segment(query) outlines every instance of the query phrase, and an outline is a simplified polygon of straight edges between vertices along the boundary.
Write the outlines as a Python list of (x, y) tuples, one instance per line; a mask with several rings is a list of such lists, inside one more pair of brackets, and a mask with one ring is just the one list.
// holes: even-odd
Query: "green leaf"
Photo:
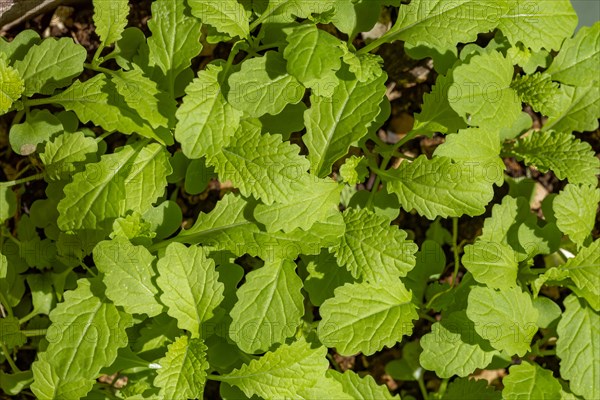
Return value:
[(296, 104), (302, 100), (305, 90), (295, 77), (286, 72), (286, 62), (279, 52), (269, 51), (264, 56), (251, 59), (242, 63), (239, 71), (232, 74), (229, 78), (229, 92), (227, 96), (230, 105), (238, 110), (242, 111), (249, 116), (258, 118), (268, 113), (273, 115), (280, 114), (288, 104)]
[(127, 0), (93, 0), (94, 8), (94, 23), (96, 27), (96, 32), (100, 38), (104, 46), (109, 46), (120, 39), (127, 23), (127, 17), (129, 13), (129, 5)]
[[(571, 278), (575, 285), (575, 291), (579, 290), (578, 295), (585, 298), (594, 310), (600, 311), (600, 240), (596, 240), (588, 247), (581, 248), (579, 252), (575, 257), (571, 258), (563, 265), (558, 269), (563, 273), (567, 273), (566, 277)], [(565, 278), (564, 274), (551, 274), (549, 279)]]
[(3, 223), (14, 216), (16, 211), (17, 206), (16, 201), (16, 195), (14, 191), (10, 187), (2, 186), (0, 189), (0, 223)]
[[(0, 342), (5, 345), (8, 349), (12, 349), (16, 347), (19, 347), (25, 344), (28, 339), (22, 331), (21, 333), (19, 319), (15, 317), (7, 316), (0, 319)], [(12, 355), (2, 353), (5, 357), (9, 357)]]
[(366, 54), (358, 54), (348, 51), (343, 55), (343, 60), (349, 67), (349, 71), (355, 75), (360, 82), (364, 82), (370, 80), (375, 79), (381, 76), (383, 72), (382, 68), (383, 60), (380, 56), (368, 53)]
[[(25, 290), (23, 278), (19, 273), (20, 271), (16, 270), (13, 261), (8, 259), (0, 252), (0, 292), (6, 300), (10, 306), (16, 306), (22, 299)], [(4, 247), (3, 251), (10, 256), (11, 254), (5, 250), (9, 250)]]
[(69, 231), (81, 229), (111, 229), (113, 220), (124, 215), (126, 211), (130, 210), (142, 213), (149, 209), (152, 205), (163, 193), (167, 184), (166, 177), (172, 172), (165, 147), (155, 143), (144, 146), (142, 141), (131, 145), (126, 145), (116, 153), (103, 156), (99, 163), (88, 163), (85, 170), (74, 175), (73, 181), (65, 186), (64, 190), (65, 196), (58, 204), (58, 226), (64, 231)]
[(209, 64), (206, 69), (199, 72), (198, 76), (186, 89), (186, 95), (183, 99), (183, 103), (178, 109), (176, 114), (178, 121), (175, 131), (175, 138), (181, 144), (184, 154), (191, 159), (196, 159), (206, 156), (210, 162), (220, 151), (223, 147), (227, 146), (238, 128), (240, 119), (242, 114), (231, 106), (226, 100), (221, 90), (223, 81), (227, 77), (223, 76), (223, 65), (217, 64)]
[(533, 305), (530, 295), (521, 291), (519, 287), (497, 291), (491, 288), (475, 287), (470, 291), (468, 299), (467, 315), (475, 324), (475, 331), (484, 338), (488, 340), (495, 349), (522, 356), (530, 350), (530, 343), (537, 330), (538, 311)]
[(466, 128), (467, 126), (464, 120), (450, 105), (450, 100), (454, 101), (454, 92), (451, 100), (450, 95), (450, 89), (454, 81), (452, 74), (445, 75), (438, 75), (436, 82), (430, 93), (424, 94), (420, 113), (414, 115), (415, 121), (413, 131), (430, 136), (435, 132), (445, 133), (456, 132), (460, 129)]
[(350, 158), (346, 159), (345, 163), (341, 166), (339, 171), (341, 177), (343, 181), (351, 185), (356, 185), (364, 181), (367, 177), (369, 173), (367, 167), (365, 158), (361, 156), (362, 157), (351, 156)]
[(159, 259), (157, 266), (159, 274), (157, 281), (158, 286), (163, 292), (159, 299), (168, 307), (167, 313), (178, 321), (178, 328), (189, 330), (193, 338), (200, 337), (202, 325), (214, 315), (214, 311), (223, 299), (224, 285), (218, 281), (218, 274), (215, 269), (214, 261), (206, 257), (204, 249), (197, 246), (187, 247), (178, 243), (172, 243), (167, 247), (165, 256)]
[(403, 336), (411, 334), (413, 327), (412, 320), (418, 319), (417, 311), (411, 301), (412, 295), (398, 279), (382, 283), (364, 283), (347, 284), (336, 289), (334, 297), (325, 301), (320, 308), (322, 319), (318, 326), (318, 335), (321, 342), (328, 347), (335, 347), (338, 353), (349, 356), (361, 352), (366, 355), (370, 355), (380, 350), (385, 346), (391, 347), (397, 342), (401, 341)]
[(201, 339), (190, 339), (186, 336), (180, 336), (175, 342), (168, 346), (168, 350), (165, 356), (158, 362), (161, 367), (157, 372), (157, 376), (154, 380), (154, 385), (160, 388), (159, 396), (162, 398), (202, 398), (207, 374), (206, 371), (209, 367), (206, 357), (207, 348)]
[(33, 44), (38, 44), (41, 40), (39, 33), (32, 29), (25, 29), (20, 32), (10, 41), (8, 41), (4, 38), (0, 39), (0, 52), (6, 56), (5, 60), (10, 64), (23, 59)]
[(596, 175), (600, 173), (600, 162), (589, 144), (578, 139), (573, 135), (567, 132), (557, 132), (548, 131), (544, 132), (535, 132), (515, 142), (510, 148), (510, 154), (524, 161), (529, 165), (533, 165), (542, 172), (553, 171), (559, 179), (568, 179), (570, 183), (576, 184), (597, 185), (598, 181)]
[(377, 215), (366, 209), (360, 210), (348, 209), (343, 213), (346, 230), (339, 245), (331, 248), (330, 251), (335, 254), (336, 259), (340, 265), (344, 265), (352, 274), (354, 278), (373, 283), (379, 282), (383, 283), (406, 275), (415, 265), (415, 254), (418, 248), (413, 242), (407, 239), (407, 233), (393, 225), (391, 227), (389, 219)]
[(75, 290), (65, 292), (64, 299), (50, 314), (51, 324), (47, 334), (48, 346), (45, 351), (40, 353), (38, 360), (33, 363), (34, 382), (30, 388), (38, 398), (76, 399), (84, 396), (90, 390), (102, 367), (109, 366), (116, 358), (118, 349), (126, 346), (128, 341), (125, 330), (133, 324), (131, 315), (118, 310), (116, 306), (103, 297), (103, 286), (100, 281), (80, 279)]
[(150, 124), (153, 129), (157, 129), (160, 127), (167, 127), (169, 123), (169, 117), (175, 113), (176, 109), (176, 103), (172, 100), (161, 102), (160, 98), (161, 94), (157, 86), (157, 84), (143, 74), (142, 70), (137, 67), (129, 71), (115, 71), (111, 76), (111, 80), (114, 84), (119, 94), (122, 95), (127, 105), (132, 109), (136, 110), (140, 117)]
[(520, 116), (522, 108), (515, 91), (511, 88), (514, 72), (512, 61), (505, 58), (501, 53), (495, 51), (488, 54), (477, 55), (472, 57), (468, 63), (456, 67), (453, 72), (454, 82), (451, 86), (452, 98), (449, 105), (472, 126), (494, 129), (499, 125), (511, 125)]
[(420, 249), (416, 254), (416, 258), (415, 267), (402, 280), (407, 288), (413, 292), (413, 299), (417, 300), (417, 303), (422, 303), (428, 282), (432, 279), (437, 279), (444, 270), (446, 265), (446, 257), (440, 244), (427, 238), (422, 244)]
[(569, 381), (571, 392), (589, 399), (600, 398), (600, 314), (588, 307), (575, 296), (571, 295), (564, 300), (565, 310), (557, 328), (558, 338), (556, 345), (557, 356), (561, 359), (560, 366), (560, 374), (562, 378)]
[(511, 59), (514, 64), (521, 66), (526, 74), (534, 74), (539, 67), (546, 68), (552, 60), (550, 53), (546, 50), (542, 50), (538, 52), (534, 52), (520, 42), (518, 42), (506, 51), (507, 57)]
[(268, 206), (260, 204), (255, 208), (254, 215), (257, 221), (265, 225), (267, 231), (272, 232), (280, 230), (290, 232), (298, 228), (305, 230), (309, 230), (315, 222), (324, 220), (329, 216), (335, 213), (339, 213), (340, 194), (342, 187), (331, 179), (317, 179), (306, 174), (296, 178), (299, 182), (291, 187), (291, 192), (283, 202), (279, 202)]
[(348, 370), (343, 373), (338, 372), (334, 370), (328, 370), (327, 376), (334, 379), (342, 384), (343, 391), (355, 399), (391, 400), (395, 399), (399, 399), (399, 395), (392, 396), (386, 386), (377, 384), (372, 376), (368, 375), (362, 377), (353, 371), (352, 370)]
[(74, 164), (85, 161), (90, 154), (98, 152), (98, 144), (93, 138), (85, 136), (83, 132), (69, 133), (65, 132), (47, 143), (43, 153), (40, 153), (40, 158), (46, 168), (46, 172), (48, 179), (57, 180), (64, 178), (65, 176), (73, 173), (76, 169)]
[(538, 51), (544, 48), (548, 50), (559, 50), (564, 40), (573, 34), (578, 22), (577, 14), (569, 0), (533, 0), (513, 1), (504, 1), (508, 6), (506, 12), (500, 15), (498, 27), (514, 46), (519, 41), (534, 51)]
[(265, 398), (298, 398), (299, 392), (316, 385), (319, 380), (323, 379), (329, 366), (326, 356), (327, 351), (324, 346), (314, 347), (301, 338), (291, 344), (283, 344), (274, 351), (267, 353), (259, 359), (254, 360), (238, 369), (220, 377), (221, 381), (235, 386), (242, 390), (247, 397), (255, 395)]
[(5, 60), (0, 58), (0, 115), (4, 114), (11, 108), (12, 104), (20, 98), (26, 88), (23, 80), (17, 70), (7, 65)]
[(468, 128), (470, 129), (461, 130), (456, 134), (447, 135), (444, 143), (436, 148), (434, 156), (448, 157), (457, 162), (463, 162), (476, 168), (479, 174), (483, 174), (483, 178), (494, 181), (497, 186), (501, 186), (504, 182), (504, 174), (505, 166), (503, 161), (500, 157), (501, 145), (497, 129)]
[(308, 274), (304, 281), (304, 289), (308, 294), (310, 300), (313, 305), (319, 306), (327, 299), (333, 297), (335, 288), (354, 281), (350, 273), (344, 268), (339, 266), (336, 261), (334, 256), (324, 249), (318, 256), (306, 256), (302, 257), (302, 261), (305, 265)]
[(537, 323), (540, 328), (545, 329), (547, 328), (555, 321), (561, 316), (562, 311), (560, 307), (555, 302), (550, 299), (546, 297), (538, 297), (533, 299), (533, 303), (534, 307), (538, 310), (539, 315)]
[(151, 9), (153, 17), (148, 22), (148, 27), (153, 34), (147, 40), (149, 51), (149, 66), (159, 66), (171, 88), (174, 89), (176, 77), (191, 65), (191, 59), (201, 53), (203, 47), (200, 42), (201, 32), (201, 24), (197, 19), (190, 16), (185, 2), (165, 0), (160, 0), (152, 2)]
[(400, 18), (392, 30), (394, 40), (402, 40), (410, 45), (417, 46), (423, 43), (426, 37), (427, 46), (435, 49), (441, 54), (454, 49), (458, 43), (467, 43), (476, 41), (478, 33), (493, 30), (497, 24), (497, 16), (502, 14), (507, 7), (501, 2), (487, 2), (483, 3), (477, 0), (467, 0), (449, 4), (443, 0), (416, 0), (407, 5), (400, 5)]
[(220, 32), (228, 35), (232, 37), (238, 36), (243, 39), (248, 37), (250, 33), (249, 26), (248, 17), (243, 6), (235, 0), (188, 0), (192, 15), (200, 19), (204, 23), (210, 25), (215, 28)]
[(10, 129), (9, 138), (12, 150), (16, 153), (25, 156), (35, 153), (39, 145), (50, 140), (50, 139), (64, 130), (59, 119), (48, 110), (32, 110), (23, 124), (13, 124)]
[(595, 131), (599, 125), (598, 120), (600, 116), (600, 80), (596, 80), (587, 86), (581, 86), (573, 87), (565, 85), (561, 85), (562, 96), (560, 112), (548, 119), (543, 128), (544, 131), (552, 130), (570, 133), (575, 131), (580, 132)]
[(302, 287), (302, 281), (295, 273), (296, 266), (293, 261), (285, 260), (271, 262), (267, 261), (264, 266), (246, 275), (246, 281), (237, 291), (237, 302), (231, 311), (232, 324), (229, 333), (232, 340), (246, 353), (261, 353), (267, 351), (275, 344), (283, 343), (286, 339), (294, 335), (304, 313), (303, 297), (300, 291)]
[(475, 332), (475, 328), (473, 322), (467, 318), (465, 311), (457, 311), (443, 317), (441, 321), (433, 324), (431, 333), (424, 335), (420, 341), (423, 351), (420, 356), (420, 363), (425, 369), (433, 371), (441, 378), (447, 378), (457, 375), (461, 377), (467, 376), (477, 369), (484, 369), (498, 352), (492, 349), (488, 341)]
[(532, 75), (519, 76), (512, 82), (512, 87), (520, 97), (522, 102), (531, 105), (534, 111), (542, 113), (543, 115), (552, 116), (556, 115), (560, 112), (561, 102), (560, 91), (558, 83), (554, 82), (549, 74), (545, 73), (536, 73)]
[(600, 22), (596, 22), (592, 27), (582, 27), (575, 37), (567, 39), (563, 44), (560, 51), (546, 72), (551, 75), (553, 80), (566, 84), (576, 86), (587, 86), (591, 80), (597, 80), (597, 60), (600, 55)]
[(312, 255), (319, 254), (322, 248), (334, 245), (338, 242), (345, 229), (342, 216), (338, 213), (330, 215), (325, 221), (320, 221), (314, 224), (309, 231), (297, 229), (289, 233), (279, 232), (270, 233), (261, 231), (257, 225), (248, 215), (245, 211), (248, 204), (243, 198), (229, 194), (220, 201), (212, 212), (208, 214), (201, 214), (192, 228), (183, 231), (176, 237), (177, 241), (192, 244), (202, 243), (213, 250), (228, 250), (239, 256), (246, 254), (259, 257), (264, 260), (287, 259), (294, 259), (300, 254)]
[(552, 371), (542, 368), (538, 365), (525, 362), (519, 365), (514, 365), (510, 367), (508, 376), (504, 377), (502, 381), (504, 386), (502, 393), (502, 397), (507, 400), (530, 399), (557, 399), (562, 397), (560, 395), (562, 388), (558, 380), (553, 376)]
[(104, 274), (103, 281), (106, 286), (106, 294), (117, 306), (122, 306), (125, 311), (131, 314), (146, 314), (151, 317), (158, 315), (163, 311), (163, 307), (157, 300), (158, 290), (152, 282), (156, 275), (152, 266), (155, 259), (144, 246), (135, 246), (125, 239), (116, 239), (114, 240), (100, 242), (94, 249), (93, 254), (96, 267)]
[(382, 177), (387, 183), (388, 192), (396, 194), (402, 206), (406, 211), (410, 211), (414, 208), (420, 214), (431, 220), (439, 216), (444, 218), (461, 216), (465, 214), (473, 216), (484, 213), (485, 207), (493, 198), (493, 182), (482, 174), (478, 166), (467, 163), (453, 163), (449, 157), (435, 157), (429, 160), (425, 155), (418, 157), (413, 163), (403, 162), (398, 169), (385, 172)]
[(342, 65), (341, 58), (344, 54), (340, 40), (328, 33), (319, 29), (313, 24), (304, 24), (293, 28), (286, 39), (288, 44), (285, 48), (283, 55), (287, 61), (287, 72), (294, 77), (307, 88), (312, 88), (316, 95), (330, 96), (339, 82), (335, 75)]
[(265, 114), (260, 119), (262, 126), (262, 133), (274, 133), (281, 134), (285, 140), (289, 139), (291, 134), (295, 132), (301, 132), (304, 128), (304, 113), (307, 109), (307, 106), (302, 102), (295, 104), (291, 104), (285, 107), (283, 111), (276, 115)]
[(231, 144), (214, 157), (215, 168), (221, 180), (230, 180), (240, 191), (245, 196), (253, 196), (268, 205), (278, 202), (285, 202), (290, 194), (294, 191), (293, 186), (297, 183), (299, 175), (303, 175), (309, 168), (309, 163), (304, 156), (298, 155), (300, 148), (296, 145), (283, 141), (281, 135), (263, 135), (256, 131), (242, 129), (237, 131)]
[(466, 246), (464, 250), (464, 254), (461, 260), (467, 270), (471, 272), (475, 280), (492, 288), (503, 290), (516, 287), (517, 285), (517, 277), (519, 264), (515, 252), (510, 246), (496, 242), (477, 240), (475, 244)]
[(384, 371), (396, 380), (407, 381), (416, 381), (422, 377), (424, 373), (424, 371), (420, 364), (419, 359), (422, 349), (419, 341), (412, 341), (405, 344), (402, 348), (402, 358), (393, 360), (387, 363)]
[(380, 104), (386, 91), (385, 82), (388, 76), (384, 74), (379, 78), (361, 82), (345, 70), (341, 70), (339, 75), (340, 81), (339, 85), (335, 88), (331, 97), (324, 97), (311, 94), (311, 107), (304, 115), (307, 132), (302, 138), (309, 151), (309, 157), (312, 173), (320, 177), (330, 175), (332, 164), (346, 154), (350, 147), (368, 133), (369, 125), (374, 121), (381, 111)]
[(500, 400), (502, 396), (501, 392), (494, 390), (493, 386), (488, 386), (487, 381), (483, 379), (478, 380), (466, 378), (459, 378), (452, 381), (448, 387), (441, 400)]
[(569, 238), (579, 246), (583, 246), (594, 226), (597, 208), (600, 201), (600, 189), (593, 186), (568, 184), (556, 197), (552, 203), (557, 225), (560, 230), (569, 236)]
[(60, 39), (48, 38), (30, 48), (24, 59), (15, 63), (15, 68), (19, 73), (25, 84), (24, 96), (31, 96), (36, 93), (45, 94), (52, 94), (56, 89), (64, 87), (70, 84), (74, 78), (81, 74), (87, 54), (85, 48), (77, 44), (70, 38), (62, 38)]
[(33, 379), (33, 374), (31, 370), (23, 371), (10, 374), (0, 371), (0, 388), (8, 395), (15, 395), (19, 394), (22, 390), (28, 387), (32, 383)]
[(161, 143), (171, 143), (172, 139), (169, 133), (154, 130), (151, 126), (144, 121), (136, 111), (128, 106), (122, 96), (118, 93), (114, 83), (103, 74), (99, 74), (84, 82), (78, 81), (61, 93), (47, 100), (60, 105), (69, 111), (74, 111), (82, 123), (92, 122), (108, 131), (118, 131), (125, 134), (137, 133), (148, 138), (155, 139)]

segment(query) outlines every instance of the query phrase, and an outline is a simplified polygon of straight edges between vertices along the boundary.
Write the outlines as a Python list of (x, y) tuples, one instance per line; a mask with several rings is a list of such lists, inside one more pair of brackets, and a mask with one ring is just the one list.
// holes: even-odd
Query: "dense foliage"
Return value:
[[(216, 381), (223, 399), (381, 399), (420, 396), (436, 399), (600, 399), (600, 240), (591, 236), (600, 195), (597, 178), (600, 162), (590, 145), (573, 134), (598, 129), (600, 22), (575, 32), (577, 17), (568, 0), (238, 0), (155, 0), (148, 35), (127, 24), (127, 0), (94, 0), (95, 25), (101, 44), (93, 57), (70, 38), (42, 38), (32, 30), (23, 31), (11, 41), (0, 41), (0, 113), (10, 115), (10, 148), (39, 173), (0, 184), (0, 245), (1, 356), (9, 370), (0, 371), (0, 387), (9, 395), (28, 392), (40, 399), (201, 399), (208, 381)], [(391, 114), (387, 74), (377, 48), (398, 40), (414, 59), (432, 58), (438, 79), (426, 96), (411, 131), (392, 144), (377, 135)], [(496, 197), (505, 180), (504, 158), (512, 158), (567, 182), (562, 192), (545, 197), (540, 212), (532, 212), (527, 194), (514, 180), (506, 197)], [(422, 393), (392, 392), (369, 376), (341, 370), (333, 356), (371, 355), (396, 345), (403, 356), (387, 364), (386, 372), (399, 382), (417, 382)], [(231, 183), (213, 208), (182, 229), (182, 212), (176, 200), (179, 192), (203, 193), (211, 179)], [(480, 235), (471, 243), (458, 243), (458, 217), (482, 215), (491, 209)], [(402, 211), (433, 220), (424, 242), (393, 222)], [(414, 156), (405, 151), (411, 139), (444, 135), (445, 139), (431, 155)], [(377, 24), (382, 8), (395, 17), (391, 29), (365, 45), (358, 35)], [(202, 47), (227, 42), (228, 56), (197, 67)], [(467, 377), (483, 369), (509, 371), (497, 388)], [(44, 179), (46, 196), (26, 205), (22, 199), (30, 184)], [(126, 385), (109, 385), (96, 378), (116, 373), (127, 377)], [(424, 374), (437, 375), (437, 383), (425, 386)], [(533, 126), (532, 113), (543, 116), (543, 126)]]

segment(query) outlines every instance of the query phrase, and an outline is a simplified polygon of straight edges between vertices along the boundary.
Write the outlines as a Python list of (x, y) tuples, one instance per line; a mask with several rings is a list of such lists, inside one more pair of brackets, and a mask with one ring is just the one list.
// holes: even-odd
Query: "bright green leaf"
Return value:
[(381, 111), (379, 106), (387, 89), (384, 84), (387, 78), (385, 74), (378, 78), (362, 82), (352, 76), (349, 72), (342, 70), (339, 85), (335, 88), (331, 97), (326, 97), (311, 95), (311, 108), (307, 110), (304, 116), (307, 133), (302, 138), (309, 151), (309, 157), (312, 172), (320, 178), (330, 174), (333, 163), (345, 155), (351, 146), (367, 134), (369, 125), (374, 121)]
[(402, 340), (403, 335), (410, 335), (413, 328), (412, 320), (419, 319), (414, 305), (411, 301), (412, 295), (399, 280), (395, 279), (382, 283), (364, 283), (347, 284), (336, 289), (334, 297), (325, 301), (320, 308), (322, 318), (317, 330), (319, 338), (323, 344), (329, 347), (335, 347), (338, 353), (349, 356), (361, 352), (366, 355), (370, 355), (386, 346), (390, 347)]
[(519, 365), (514, 365), (510, 367), (508, 376), (504, 377), (502, 381), (504, 386), (502, 393), (503, 399), (510, 400), (518, 400), (533, 399), (548, 400), (560, 398), (561, 386), (558, 380), (553, 377), (552, 371), (542, 368), (536, 364), (531, 364), (526, 361)]
[(258, 118), (266, 114), (276, 115), (283, 111), (288, 104), (296, 104), (302, 100), (305, 90), (296, 79), (286, 71), (286, 62), (280, 53), (269, 51), (262, 57), (254, 58), (242, 63), (240, 70), (229, 77), (229, 85), (230, 89), (227, 96), (229, 103), (235, 108), (243, 112), (249, 116)]
[(570, 133), (546, 131), (547, 132), (534, 132), (514, 143), (510, 149), (510, 154), (525, 161), (529, 165), (533, 165), (542, 172), (553, 171), (559, 179), (568, 179), (570, 183), (579, 184), (597, 185), (598, 180), (595, 175), (600, 174), (600, 162), (589, 144), (578, 139)]
[(172, 243), (167, 247), (165, 256), (159, 259), (157, 266), (159, 274), (157, 281), (158, 286), (163, 292), (160, 297), (161, 301), (167, 306), (169, 315), (178, 320), (178, 327), (188, 330), (196, 338), (201, 336), (202, 324), (214, 316), (214, 311), (223, 299), (224, 285), (218, 281), (218, 274), (215, 269), (214, 261), (206, 257), (204, 249), (197, 246), (187, 247), (179, 243)]
[(493, 198), (493, 180), (487, 179), (484, 174), (480, 173), (480, 166), (463, 163), (453, 163), (449, 157), (435, 157), (429, 160), (425, 155), (418, 157), (413, 163), (403, 162), (398, 169), (385, 172), (382, 176), (387, 183), (388, 192), (396, 194), (404, 210), (410, 211), (414, 208), (420, 214), (431, 220), (438, 216), (445, 217), (457, 217), (465, 214), (473, 216), (484, 213), (485, 207)]
[(51, 325), (47, 334), (48, 346), (33, 365), (34, 382), (31, 386), (33, 393), (39, 398), (48, 398), (75, 399), (82, 397), (91, 389), (92, 383), (97, 377), (102, 367), (109, 366), (116, 358), (118, 349), (127, 345), (127, 337), (125, 329), (132, 325), (132, 317), (118, 309), (115, 305), (103, 298), (103, 285), (97, 280), (80, 279), (75, 290), (65, 292), (64, 299), (50, 314)]
[(25, 89), (24, 82), (20, 76), (18, 71), (8, 65), (4, 59), (0, 59), (0, 115), (6, 113), (11, 108), (12, 104), (20, 98)]
[(343, 213), (346, 226), (346, 231), (339, 245), (330, 249), (340, 265), (345, 265), (355, 278), (373, 283), (384, 282), (405, 276), (415, 265), (415, 259), (414, 255), (418, 249), (414, 243), (407, 239), (407, 233), (394, 225), (390, 225), (390, 221), (384, 217), (379, 216), (366, 209), (360, 210), (348, 209)]
[(473, 56), (468, 63), (456, 67), (453, 72), (454, 82), (451, 87), (452, 95), (450, 99), (450, 106), (467, 121), (469, 125), (484, 128), (496, 129), (499, 124), (510, 125), (518, 119), (522, 109), (521, 104), (515, 91), (511, 88), (514, 72), (512, 61), (507, 59), (499, 52)]
[(467, 315), (475, 324), (475, 331), (484, 338), (488, 340), (494, 348), (505, 351), (509, 354), (516, 354), (522, 357), (530, 348), (530, 343), (537, 330), (538, 311), (533, 305), (530, 295), (521, 291), (519, 287), (497, 291), (490, 288), (476, 287), (469, 292), (467, 311)]
[(284, 344), (275, 350), (221, 377), (220, 380), (237, 387), (243, 391), (245, 395), (249, 397), (257, 395), (263, 398), (298, 398), (298, 392), (316, 385), (324, 376), (330, 364), (326, 358), (326, 348), (313, 346), (303, 339), (299, 339), (291, 344)]
[(218, 153), (221, 149), (229, 144), (239, 125), (241, 113), (233, 108), (226, 100), (221, 90), (223, 81), (226, 77), (223, 76), (223, 65), (209, 64), (206, 69), (199, 72), (198, 76), (186, 89), (186, 95), (183, 100), (183, 104), (178, 108), (176, 116), (179, 121), (175, 130), (175, 138), (181, 144), (184, 154), (191, 159), (196, 159), (206, 156), (210, 162)]
[(267, 351), (275, 344), (283, 343), (286, 339), (294, 335), (304, 313), (303, 297), (300, 291), (302, 287), (302, 281), (295, 273), (296, 266), (293, 261), (283, 260), (273, 262), (267, 261), (264, 266), (247, 274), (245, 283), (238, 289), (237, 294), (238, 301), (230, 312), (232, 323), (230, 330), (230, 336), (240, 349), (247, 353), (261, 353)]
[(154, 381), (154, 385), (160, 388), (159, 396), (163, 398), (202, 398), (206, 377), (206, 371), (209, 367), (206, 357), (207, 348), (201, 339), (190, 339), (186, 336), (180, 336), (175, 342), (168, 346), (168, 350), (164, 358), (158, 361), (161, 368), (157, 371), (157, 375)]
[(120, 39), (127, 23), (127, 17), (129, 13), (129, 5), (127, 0), (93, 0), (94, 10), (94, 23), (96, 27), (96, 32), (100, 38), (104, 46), (109, 46)]
[(250, 33), (249, 26), (248, 17), (244, 8), (237, 0), (188, 0), (192, 15), (200, 19), (204, 23), (210, 25), (215, 28), (220, 32), (234, 37), (238, 36), (243, 39), (248, 37)]
[(142, 246), (135, 246), (125, 239), (114, 240), (101, 242), (95, 247), (93, 252), (95, 264), (99, 271), (104, 274), (103, 281), (107, 288), (105, 293), (117, 306), (122, 306), (124, 310), (131, 314), (146, 314), (151, 317), (158, 315), (163, 311), (163, 307), (157, 300), (158, 290), (152, 282), (156, 275), (152, 266), (155, 258)]
[(600, 201), (600, 190), (594, 186), (568, 184), (556, 197), (552, 203), (558, 227), (561, 231), (568, 235), (571, 240), (581, 246), (583, 246), (585, 241), (590, 234), (594, 226), (598, 204)]
[(564, 43), (559, 53), (554, 60), (550, 67), (546, 72), (551, 75), (553, 80), (566, 84), (575, 86), (579, 85), (583, 86), (587, 86), (591, 80), (597, 80), (597, 61), (600, 54), (600, 22), (596, 22), (592, 27), (582, 27), (574, 38), (567, 39)]
[[(45, 94), (52, 94), (54, 90), (64, 87), (70, 84), (73, 78), (81, 74), (87, 54), (85, 48), (77, 44), (70, 38), (62, 38), (60, 39), (48, 38), (30, 48), (24, 59), (15, 63), (15, 68), (19, 73), (25, 84), (24, 96), (31, 96), (36, 93)], [(111, 4), (112, 0), (106, 1)]]

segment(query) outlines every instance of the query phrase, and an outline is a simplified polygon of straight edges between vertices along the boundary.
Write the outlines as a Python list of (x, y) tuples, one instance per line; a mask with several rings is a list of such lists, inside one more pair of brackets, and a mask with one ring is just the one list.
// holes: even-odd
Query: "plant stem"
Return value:
[(208, 374), (207, 377), (207, 379), (217, 381), (225, 381), (222, 376), (212, 374)]
[(0, 342), (1, 348), (4, 354), (6, 359), (14, 373), (17, 373), (22, 371), (16, 366), (16, 365), (5, 343), (4, 342)]
[(4, 295), (1, 290), (0, 293), (0, 301), (7, 312), (9, 317), (13, 317), (14, 316), (12, 308), (5, 297), (4, 296)]
[(44, 173), (40, 173), (40, 174), (33, 175), (28, 177), (15, 180), (6, 182), (0, 182), (0, 187), (10, 187), (25, 183), (36, 180), (43, 179), (45, 174)]
[(420, 376), (417, 381), (422, 395), (424, 400), (428, 400), (429, 396), (423, 380), (423, 378), (424, 377)]
[(30, 313), (23, 317), (19, 319), (19, 324), (21, 325), (25, 323), (35, 316), (38, 315), (37, 310), (33, 309)]
[(21, 333), (23, 333), (25, 336), (30, 337), (45, 336), (47, 333), (47, 329), (36, 329), (34, 330), (22, 330)]
[(97, 275), (97, 274), (93, 272), (90, 268), (82, 262), (80, 262), (80, 266), (83, 268), (94, 277), (98, 276)]
[(459, 254), (459, 249), (457, 241), (458, 241), (458, 218), (454, 216), (453, 221), (453, 242), (454, 264), (454, 269), (452, 279), (452, 286), (456, 286), (457, 276), (460, 265)]

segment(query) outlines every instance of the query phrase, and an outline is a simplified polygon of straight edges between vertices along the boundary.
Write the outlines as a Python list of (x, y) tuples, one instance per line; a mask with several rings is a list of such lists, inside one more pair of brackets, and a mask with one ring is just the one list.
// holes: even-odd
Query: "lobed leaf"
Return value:
[(418, 249), (414, 243), (407, 239), (407, 233), (393, 225), (390, 226), (390, 221), (384, 217), (379, 216), (366, 209), (359, 210), (348, 209), (343, 213), (346, 229), (339, 245), (329, 249), (335, 256), (338, 263), (346, 266), (354, 278), (373, 283), (379, 282), (383, 283), (406, 275), (415, 265), (415, 254)]
[(412, 320), (419, 319), (415, 307), (411, 301), (412, 295), (398, 279), (390, 280), (384, 284), (380, 282), (372, 283), (367, 282), (347, 284), (336, 289), (334, 297), (326, 300), (320, 307), (320, 313), (322, 317), (317, 330), (320, 341), (328, 347), (335, 347), (338, 353), (349, 356), (361, 352), (369, 356), (386, 346), (390, 347), (402, 340), (403, 335), (410, 335), (413, 328)]
[(201, 331), (203, 324), (213, 316), (216, 309), (223, 299), (224, 285), (218, 281), (218, 273), (215, 269), (215, 265), (213, 259), (208, 259), (203, 248), (196, 246), (188, 247), (179, 243), (172, 243), (167, 247), (165, 255), (158, 260), (157, 267), (159, 275), (156, 281), (163, 293), (159, 296), (161, 300), (167, 307), (167, 313), (178, 321), (178, 327), (189, 331), (194, 339), (201, 337)]
[(232, 320), (229, 335), (242, 351), (252, 354), (261, 353), (270, 349), (273, 345), (282, 343), (294, 334), (301, 323), (301, 319), (304, 313), (303, 297), (300, 291), (302, 287), (302, 281), (295, 273), (296, 266), (294, 262), (289, 260), (280, 260), (276, 261), (267, 261), (264, 266), (246, 275), (246, 281), (237, 291), (238, 300), (230, 312)]
[(429, 160), (425, 155), (418, 157), (413, 163), (403, 162), (398, 169), (384, 172), (381, 177), (386, 181), (388, 192), (396, 194), (403, 208), (408, 211), (416, 209), (418, 213), (432, 220), (438, 216), (445, 217), (457, 217), (464, 214), (471, 215), (480, 215), (485, 211), (485, 207), (493, 197), (493, 181), (489, 180), (484, 174), (478, 173), (478, 166), (460, 162), (454, 164), (449, 157), (435, 157)]
[(570, 295), (564, 300), (565, 310), (557, 326), (558, 337), (556, 348), (557, 356), (561, 359), (560, 366), (560, 373), (562, 378), (569, 381), (569, 385), (572, 392), (585, 398), (593, 399), (600, 397), (600, 314), (588, 307), (574, 295)]
[(265, 398), (298, 398), (301, 391), (314, 386), (323, 378), (328, 368), (328, 362), (326, 358), (326, 348), (313, 346), (304, 339), (299, 339), (291, 344), (283, 344), (274, 351), (269, 352), (260, 358), (253, 360), (228, 374), (221, 376), (220, 380), (237, 387), (243, 391), (245, 395), (249, 397), (255, 395)]
[(386, 90), (384, 83), (387, 78), (385, 74), (378, 78), (361, 82), (348, 72), (342, 70), (339, 83), (330, 97), (311, 95), (311, 108), (305, 112), (304, 117), (307, 132), (302, 139), (310, 152), (308, 156), (311, 166), (311, 172), (320, 177), (330, 175), (332, 164), (345, 155), (351, 146), (367, 134), (369, 125), (374, 121), (381, 111), (379, 106)]
[(154, 380), (154, 385), (160, 388), (159, 396), (163, 398), (202, 398), (207, 374), (209, 366), (206, 357), (207, 347), (201, 339), (190, 339), (186, 336), (181, 336), (168, 346), (168, 350), (164, 357), (159, 362), (160, 367)]

